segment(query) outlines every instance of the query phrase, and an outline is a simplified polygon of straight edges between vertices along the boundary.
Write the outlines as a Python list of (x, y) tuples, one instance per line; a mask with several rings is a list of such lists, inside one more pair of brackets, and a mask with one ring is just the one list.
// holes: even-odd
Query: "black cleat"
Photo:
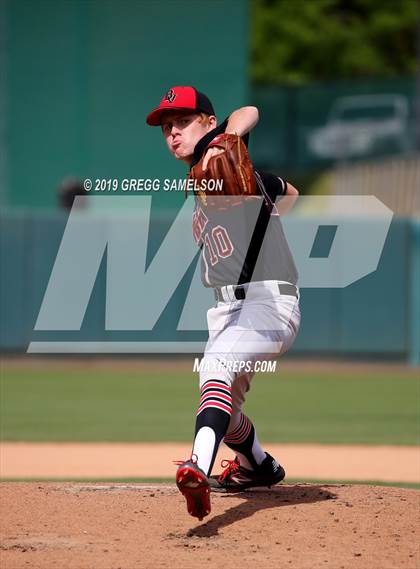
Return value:
[(225, 470), (217, 477), (211, 477), (209, 480), (212, 491), (219, 492), (239, 492), (248, 488), (263, 487), (270, 487), (282, 481), (285, 476), (285, 472), (282, 466), (270, 455), (266, 452), (266, 457), (257, 470), (249, 470), (241, 466), (237, 457), (231, 461), (222, 461), (222, 466), (226, 466)]

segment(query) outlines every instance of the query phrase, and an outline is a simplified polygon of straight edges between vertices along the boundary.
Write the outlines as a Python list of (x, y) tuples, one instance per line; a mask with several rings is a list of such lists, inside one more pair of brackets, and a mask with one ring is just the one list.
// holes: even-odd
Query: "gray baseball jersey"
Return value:
[[(261, 176), (256, 172), (257, 183), (262, 192), (266, 192), (265, 196), (244, 200), (238, 205), (233, 205), (219, 211), (217, 209), (204, 207), (199, 198), (196, 196), (196, 205), (193, 216), (193, 235), (198, 246), (202, 249), (201, 266), (203, 284), (208, 287), (219, 287), (227, 285), (269, 280), (285, 281), (293, 284), (297, 283), (298, 274), (289, 248), (279, 216)], [(284, 191), (285, 181), (274, 177), (274, 182)]]
[[(298, 275), (275, 204), (277, 198), (285, 194), (287, 186), (285, 181), (267, 172), (255, 171), (257, 185), (258, 197), (244, 198), (240, 204), (221, 209), (206, 207), (197, 196), (193, 219), (193, 233), (196, 243), (202, 250), (201, 261), (202, 281), (205, 287), (216, 287), (268, 280), (276, 280), (297, 284)], [(199, 141), (194, 152), (193, 166), (199, 161), (206, 147), (213, 138), (225, 130), (227, 123), (226, 119), (220, 126), (210, 132)], [(248, 134), (242, 139), (248, 143)], [(217, 200), (224, 200), (221, 195)]]

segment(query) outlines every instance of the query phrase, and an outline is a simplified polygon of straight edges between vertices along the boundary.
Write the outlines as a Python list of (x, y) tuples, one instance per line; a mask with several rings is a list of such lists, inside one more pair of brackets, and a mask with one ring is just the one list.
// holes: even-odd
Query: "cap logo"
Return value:
[(168, 102), (173, 103), (177, 95), (173, 89), (170, 89), (166, 94), (165, 98)]

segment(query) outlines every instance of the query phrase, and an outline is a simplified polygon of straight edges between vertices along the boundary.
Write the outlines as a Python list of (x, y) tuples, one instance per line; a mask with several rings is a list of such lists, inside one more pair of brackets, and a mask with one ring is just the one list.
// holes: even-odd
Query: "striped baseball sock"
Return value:
[(195, 436), (192, 454), (196, 456), (198, 465), (208, 476), (213, 466), (219, 445), (225, 434), (229, 424), (232, 410), (231, 387), (221, 380), (209, 380), (202, 385), (201, 392), (201, 397), (196, 419)]
[(239, 423), (231, 433), (227, 434), (224, 438), (224, 443), (230, 448), (235, 451), (241, 465), (245, 468), (251, 470), (256, 470), (266, 457), (266, 455), (259, 442), (253, 425), (247, 416), (242, 413), (240, 419)]

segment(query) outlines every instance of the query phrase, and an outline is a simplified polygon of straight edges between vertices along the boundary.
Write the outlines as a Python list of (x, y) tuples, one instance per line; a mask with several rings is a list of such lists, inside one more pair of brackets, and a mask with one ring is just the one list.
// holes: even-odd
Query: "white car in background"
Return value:
[(321, 158), (328, 158), (343, 159), (353, 157), (360, 157), (369, 153), (378, 148), (390, 143), (401, 151), (406, 148), (409, 110), (407, 98), (401, 95), (393, 94), (375, 94), (371, 95), (350, 96), (337, 99), (329, 112), (326, 126), (315, 129), (308, 135), (308, 145), (312, 153)]

